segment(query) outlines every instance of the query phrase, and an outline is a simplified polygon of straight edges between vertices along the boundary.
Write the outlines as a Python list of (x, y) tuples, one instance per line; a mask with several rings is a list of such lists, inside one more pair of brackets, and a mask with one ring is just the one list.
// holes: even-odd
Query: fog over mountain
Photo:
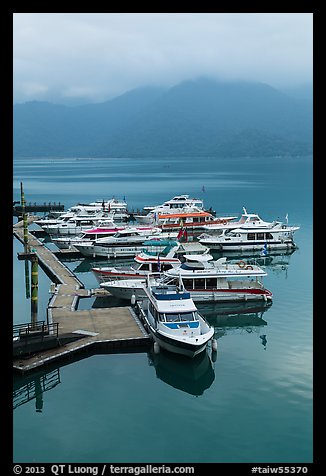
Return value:
[(181, 82), (173, 87), (145, 87), (135, 89), (105, 102), (73, 106), (61, 105), (48, 102), (33, 101), (14, 105), (14, 156), (101, 157), (126, 156), (130, 157), (199, 156), (296, 156), (312, 154), (312, 99), (309, 95), (309, 88), (281, 91), (263, 83), (238, 81), (219, 81), (205, 78)]

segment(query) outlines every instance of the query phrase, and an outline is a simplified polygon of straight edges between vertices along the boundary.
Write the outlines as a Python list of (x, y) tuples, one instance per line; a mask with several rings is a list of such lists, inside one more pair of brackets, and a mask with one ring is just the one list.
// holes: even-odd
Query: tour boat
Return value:
[[(103, 217), (103, 211), (102, 207), (98, 206), (80, 205), (76, 205), (69, 208), (66, 212), (62, 213), (63, 212), (58, 212), (58, 216), (56, 217), (47, 218), (35, 220), (34, 223), (42, 227), (46, 231), (48, 231), (47, 228), (50, 225), (58, 225), (63, 222), (67, 222), (70, 218), (81, 217), (86, 219), (90, 217), (98, 216), (100, 213)], [(53, 215), (53, 212), (50, 214)]]
[[(164, 272), (161, 281), (169, 283), (174, 282), (181, 277), (186, 288), (190, 293), (192, 298), (195, 302), (217, 302), (259, 300), (267, 302), (272, 299), (272, 293), (264, 287), (262, 280), (267, 274), (262, 268), (256, 265), (248, 265), (243, 259), (237, 263), (228, 263), (225, 257), (213, 261), (213, 256), (206, 254), (200, 255), (184, 255), (185, 261), (182, 263)], [(145, 279), (125, 279), (119, 280), (103, 282), (99, 285), (118, 298), (128, 300), (136, 299), (137, 300), (145, 298), (146, 294), (144, 288)], [(161, 282), (157, 278), (155, 282)]]
[[(126, 224), (119, 226), (114, 224), (110, 227), (101, 226), (87, 230), (86, 230), (78, 235), (68, 236), (52, 237), (51, 239), (59, 249), (74, 249), (74, 244), (78, 244), (83, 242), (94, 243), (97, 239), (106, 237), (111, 236), (118, 232), (127, 228)], [(136, 229), (139, 230), (149, 231), (153, 229), (153, 226), (137, 226)]]
[(210, 225), (222, 223), (226, 223), (232, 220), (237, 217), (232, 216), (220, 217), (218, 218), (206, 211), (191, 211), (193, 212), (186, 213), (162, 214), (158, 214), (157, 222), (157, 226), (161, 227), (163, 231), (164, 230), (173, 230), (182, 228), (186, 230), (189, 229), (193, 231), (196, 230), (203, 230), (204, 225)]
[(205, 350), (209, 341), (212, 341), (212, 347), (216, 347), (216, 340), (213, 339), (214, 335), (214, 329), (198, 311), (192, 299), (190, 293), (184, 288), (181, 277), (176, 284), (168, 285), (147, 283), (144, 288), (147, 299), (138, 305), (139, 315), (140, 319), (143, 320), (145, 327), (154, 340), (154, 352), (158, 352), (160, 347), (171, 352), (184, 355), (189, 357), (193, 357)]
[[(141, 252), (144, 247), (144, 242), (147, 240), (169, 238), (176, 238), (177, 233), (163, 233), (161, 229), (152, 227), (150, 230), (141, 230), (131, 227), (127, 227), (124, 229), (119, 231), (113, 235), (104, 238), (100, 238), (91, 243), (85, 241), (74, 245), (75, 248), (84, 256), (113, 258), (122, 257), (132, 257)], [(161, 245), (161, 252), (165, 246)]]
[(87, 230), (96, 226), (108, 226), (112, 227), (116, 226), (113, 220), (113, 215), (109, 216), (109, 214), (105, 212), (99, 212), (91, 216), (86, 217), (84, 216), (78, 216), (72, 217), (67, 220), (60, 221), (56, 224), (52, 224), (42, 227), (48, 234), (53, 235), (65, 235), (76, 236), (82, 232)]
[(88, 205), (93, 206), (101, 206), (103, 210), (109, 213), (113, 213), (114, 220), (117, 221), (127, 221), (129, 218), (129, 214), (127, 210), (127, 204), (125, 200), (118, 200), (114, 198), (112, 198), (112, 199), (92, 202)]
[[(91, 270), (99, 283), (101, 283), (112, 280), (123, 279), (144, 279), (149, 275), (155, 276), (159, 277), (162, 272), (169, 269), (174, 266), (181, 264), (181, 261), (175, 256), (176, 250), (180, 247), (180, 243), (170, 240), (152, 240), (151, 248), (156, 248), (156, 251), (149, 251), (145, 249), (138, 254), (134, 258), (135, 263), (129, 266), (93, 267)], [(165, 248), (161, 251), (163, 245)]]
[[(42, 227), (47, 232), (50, 234), (60, 234), (56, 226), (64, 225), (64, 228), (70, 229), (69, 232), (71, 235), (71, 229), (75, 226), (66, 226), (66, 222), (71, 219), (79, 218), (80, 219), (86, 219), (109, 218), (113, 221), (125, 221), (129, 218), (129, 214), (127, 211), (127, 203), (124, 201), (119, 201), (113, 198), (114, 199), (91, 202), (86, 204), (80, 203), (71, 207), (64, 213), (60, 212), (56, 218), (39, 219), (34, 222)], [(62, 234), (66, 234), (64, 230)]]
[(288, 250), (296, 248), (293, 235), (300, 227), (298, 226), (289, 226), (281, 223), (277, 223), (270, 228), (258, 227), (254, 229), (246, 228), (237, 228), (233, 230), (225, 230), (219, 235), (200, 235), (199, 242), (207, 246), (212, 250), (227, 251), (266, 250), (266, 252), (275, 249), (286, 249)]
[(243, 260), (233, 263), (228, 262), (225, 256), (214, 261), (212, 256), (208, 254), (202, 255), (184, 255), (185, 261), (178, 266), (165, 272), (164, 275), (169, 278), (176, 278), (180, 275), (186, 288), (190, 293), (195, 302), (214, 301), (236, 301), (259, 300), (267, 301), (272, 299), (272, 293), (263, 286), (262, 278), (268, 275), (259, 265), (249, 265)]
[(135, 217), (139, 223), (155, 223), (157, 219), (158, 213), (177, 213), (186, 210), (192, 211), (196, 211), (203, 210), (204, 207), (202, 199), (190, 198), (189, 199), (189, 195), (178, 195), (180, 196), (175, 196), (169, 200), (159, 205), (155, 206), (147, 206), (142, 209), (148, 214), (144, 215), (136, 215)]
[(203, 229), (215, 234), (220, 234), (225, 230), (229, 230), (239, 228), (249, 229), (266, 228), (268, 229), (273, 227), (277, 224), (281, 224), (281, 222), (277, 221), (270, 222), (262, 220), (258, 214), (254, 213), (248, 213), (245, 207), (243, 207), (243, 212), (239, 220), (235, 221), (222, 221), (221, 223), (204, 225)]

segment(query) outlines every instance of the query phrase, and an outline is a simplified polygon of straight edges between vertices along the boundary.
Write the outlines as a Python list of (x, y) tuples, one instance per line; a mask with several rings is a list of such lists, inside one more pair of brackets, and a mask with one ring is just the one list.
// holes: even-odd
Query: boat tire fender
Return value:
[(155, 354), (159, 354), (160, 350), (160, 347), (158, 343), (156, 342), (154, 342), (153, 349)]
[(216, 339), (212, 339), (212, 351), (216, 352), (217, 350), (217, 341)]
[(253, 266), (252, 265), (248, 265), (245, 267), (246, 270), (251, 269), (249, 270), (253, 270)]
[(239, 267), (240, 268), (242, 269), (246, 267), (247, 265), (247, 263), (243, 260), (241, 260), (238, 262), (237, 263)]

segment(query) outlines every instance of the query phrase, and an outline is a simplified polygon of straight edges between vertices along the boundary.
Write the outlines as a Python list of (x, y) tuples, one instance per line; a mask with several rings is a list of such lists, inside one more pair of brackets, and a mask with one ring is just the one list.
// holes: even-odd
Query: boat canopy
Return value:
[(192, 255), (185, 254), (184, 257), (187, 261), (202, 262), (206, 261), (205, 262), (209, 261), (213, 259), (213, 256), (209, 254), (190, 254)]
[(179, 246), (179, 243), (175, 241), (171, 240), (161, 240), (157, 239), (159, 240), (148, 240), (143, 242), (143, 245), (148, 246), (168, 246), (172, 247), (175, 246)]

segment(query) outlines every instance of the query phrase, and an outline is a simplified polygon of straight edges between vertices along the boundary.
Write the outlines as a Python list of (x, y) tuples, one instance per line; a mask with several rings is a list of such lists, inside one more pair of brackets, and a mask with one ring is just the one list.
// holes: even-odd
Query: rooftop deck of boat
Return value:
[[(131, 307), (115, 307), (84, 310), (77, 310), (79, 299), (104, 294), (103, 290), (93, 289), (89, 290), (85, 289), (83, 284), (68, 267), (63, 264), (47, 247), (29, 232), (28, 239), (30, 250), (37, 255), (39, 263), (42, 268), (55, 284), (51, 286), (52, 296), (47, 307), (47, 323), (52, 324), (58, 324), (58, 346), (51, 349), (42, 350), (33, 355), (14, 358), (13, 368), (22, 372), (28, 371), (62, 358), (67, 358), (70, 354), (97, 346), (106, 350), (110, 349), (143, 347), (149, 344), (149, 338), (141, 323)], [(13, 226), (14, 236), (24, 243), (22, 221)], [(67, 335), (77, 337), (71, 342), (60, 345), (60, 337), (63, 342)]]

